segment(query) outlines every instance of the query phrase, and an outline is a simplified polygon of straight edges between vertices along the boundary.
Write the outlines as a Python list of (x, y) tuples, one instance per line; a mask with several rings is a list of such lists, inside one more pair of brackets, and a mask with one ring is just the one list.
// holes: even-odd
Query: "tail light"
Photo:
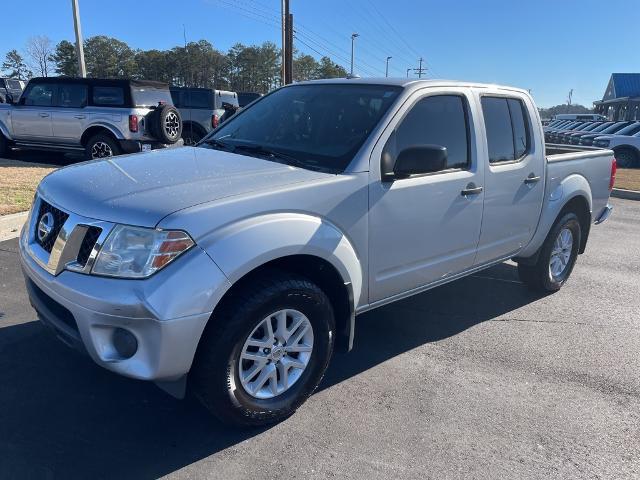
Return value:
[(611, 171), (609, 185), (609, 190), (611, 191), (614, 187), (616, 177), (617, 167), (617, 162), (615, 158), (615, 156), (612, 161), (611, 167)]
[(137, 115), (129, 115), (129, 130), (132, 132), (138, 132), (138, 119)]
[(217, 114), (213, 114), (211, 118), (211, 125), (213, 129), (217, 128), (219, 124), (219, 118)]

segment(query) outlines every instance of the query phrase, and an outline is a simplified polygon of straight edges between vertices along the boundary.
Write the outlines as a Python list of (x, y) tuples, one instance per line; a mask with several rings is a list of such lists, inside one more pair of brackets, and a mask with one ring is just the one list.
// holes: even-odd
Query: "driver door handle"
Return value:
[(49, 117), (50, 116), (49, 113), (47, 113), (41, 112), (43, 113), (39, 113), (39, 116), (43, 118)]
[(477, 186), (472, 182), (467, 185), (465, 189), (461, 191), (461, 195), (464, 196), (480, 194), (483, 190), (483, 186)]
[(541, 180), (541, 177), (539, 176), (535, 176), (532, 172), (524, 181), (525, 184), (532, 184), (536, 183)]

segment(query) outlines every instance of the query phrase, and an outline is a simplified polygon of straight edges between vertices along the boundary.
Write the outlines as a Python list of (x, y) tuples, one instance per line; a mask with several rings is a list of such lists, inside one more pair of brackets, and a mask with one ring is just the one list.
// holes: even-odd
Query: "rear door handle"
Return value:
[(481, 186), (477, 186), (472, 182), (467, 185), (465, 189), (461, 191), (461, 196), (475, 195), (479, 194), (483, 191), (483, 187)]
[(525, 184), (532, 184), (536, 183), (541, 180), (541, 177), (539, 176), (535, 176), (533, 173), (529, 175), (524, 181)]
[(47, 113), (45, 113), (43, 112), (39, 114), (40, 117), (45, 118), (51, 116)]
[(84, 119), (87, 117), (84, 115), (75, 115), (75, 118), (80, 119)]

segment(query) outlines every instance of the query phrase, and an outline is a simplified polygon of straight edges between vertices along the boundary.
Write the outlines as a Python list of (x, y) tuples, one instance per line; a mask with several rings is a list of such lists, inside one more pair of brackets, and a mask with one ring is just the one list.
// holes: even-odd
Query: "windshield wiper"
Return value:
[(232, 145), (213, 138), (208, 139), (204, 140), (204, 144), (205, 143), (219, 149), (232, 152), (235, 151), (236, 147)]
[(279, 159), (288, 164), (297, 166), (302, 168), (309, 169), (310, 166), (294, 157), (274, 149), (269, 148), (261, 145), (245, 144), (234, 144), (234, 151), (243, 151), (249, 153), (259, 154), (271, 158)]

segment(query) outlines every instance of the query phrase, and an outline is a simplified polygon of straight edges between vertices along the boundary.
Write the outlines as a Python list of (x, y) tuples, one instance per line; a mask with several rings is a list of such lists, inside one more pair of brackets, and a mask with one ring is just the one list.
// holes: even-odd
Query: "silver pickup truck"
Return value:
[(182, 144), (181, 136), (182, 126), (179, 111), (173, 106), (168, 85), (158, 82), (118, 79), (97, 79), (58, 77), (32, 78), (21, 97), (13, 104), (0, 104), (0, 158), (11, 147), (68, 152), (83, 152), (88, 159), (101, 158)]
[(301, 83), (281, 88), (258, 100), (193, 147), (95, 161), (55, 171), (42, 181), (20, 240), (20, 255), (30, 299), (41, 320), (66, 343), (85, 351), (97, 364), (125, 376), (153, 381), (177, 397), (191, 390), (210, 411), (226, 422), (247, 425), (269, 424), (292, 414), (315, 390), (335, 349), (347, 351), (352, 347), (356, 315), (454, 280), (513, 258), (525, 285), (551, 293), (567, 282), (579, 254), (585, 251), (590, 228), (610, 216), (609, 196), (615, 176), (616, 162), (610, 150), (545, 154), (542, 128), (534, 102), (526, 91), (509, 87), (444, 81), (350, 79)]

